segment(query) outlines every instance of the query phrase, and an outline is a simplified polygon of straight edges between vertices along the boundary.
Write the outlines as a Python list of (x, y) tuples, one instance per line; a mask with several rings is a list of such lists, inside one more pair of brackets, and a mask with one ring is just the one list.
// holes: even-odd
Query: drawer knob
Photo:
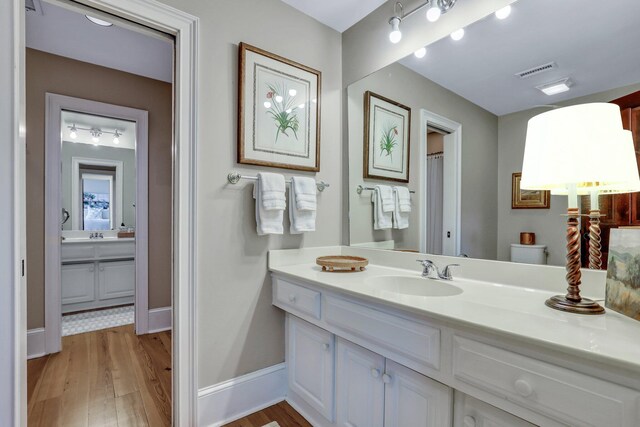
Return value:
[(326, 343), (324, 345), (323, 343), (323, 348), (326, 352), (327, 351), (330, 349), (330, 344)]
[(290, 294), (289, 296), (289, 300), (291, 303), (295, 303), (296, 301), (296, 296), (294, 294)]
[(380, 370), (378, 369), (372, 368), (371, 370), (371, 374), (373, 378), (378, 378), (380, 375)]
[(385, 373), (385, 374), (382, 375), (382, 379), (384, 383), (390, 383), (392, 378), (391, 377), (391, 376)]
[(519, 379), (515, 381), (514, 386), (515, 389), (518, 394), (523, 397), (529, 397), (533, 392), (533, 387), (526, 381), (522, 379)]
[(475, 427), (476, 425), (476, 421), (474, 417), (468, 415), (464, 417), (463, 422), (464, 427)]

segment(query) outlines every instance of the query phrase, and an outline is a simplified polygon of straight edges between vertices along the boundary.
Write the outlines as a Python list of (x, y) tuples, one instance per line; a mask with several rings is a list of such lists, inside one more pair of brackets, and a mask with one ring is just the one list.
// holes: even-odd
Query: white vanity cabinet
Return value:
[(535, 427), (535, 425), (472, 397), (456, 391), (454, 401), (454, 427)]
[(82, 310), (134, 303), (135, 289), (135, 243), (130, 241), (120, 242), (103, 242), (63, 243), (61, 254), (62, 258), (61, 275), (62, 313), (67, 313)]
[(412, 426), (419, 427), (451, 425), (451, 416), (452, 390), (448, 387), (414, 371), (348, 341), (337, 338), (336, 404), (337, 414), (337, 425), (341, 427), (356, 427), (360, 426), (379, 427), (393, 427)]

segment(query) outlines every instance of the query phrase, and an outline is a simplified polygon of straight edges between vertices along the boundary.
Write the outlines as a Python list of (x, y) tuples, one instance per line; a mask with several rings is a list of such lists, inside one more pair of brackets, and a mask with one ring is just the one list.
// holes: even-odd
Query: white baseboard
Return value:
[(199, 390), (198, 395), (198, 427), (218, 427), (285, 400), (287, 388), (286, 365), (282, 363)]
[(160, 308), (150, 309), (148, 313), (148, 333), (155, 333), (173, 329), (172, 328), (172, 307), (162, 307)]
[(45, 347), (45, 328), (36, 328), (27, 331), (27, 358), (30, 359), (41, 357), (46, 354)]

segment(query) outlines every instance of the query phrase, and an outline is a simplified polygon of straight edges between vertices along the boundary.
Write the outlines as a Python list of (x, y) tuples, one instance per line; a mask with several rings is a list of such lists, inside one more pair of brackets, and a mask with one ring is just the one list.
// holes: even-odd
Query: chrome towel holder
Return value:
[[(231, 172), (227, 175), (227, 179), (230, 184), (236, 184), (242, 179), (257, 181), (257, 176), (248, 176), (242, 175), (238, 172)], [(316, 182), (317, 191), (322, 192), (327, 188), (330, 187), (330, 184), (325, 182), (321, 180), (322, 181)], [(284, 180), (288, 183), (292, 183), (290, 179)]]
[[(358, 194), (362, 194), (363, 191), (373, 191), (376, 189), (373, 187), (365, 187), (361, 185), (358, 185), (356, 189), (357, 193)], [(415, 194), (415, 191), (411, 190), (408, 191), (412, 194)]]

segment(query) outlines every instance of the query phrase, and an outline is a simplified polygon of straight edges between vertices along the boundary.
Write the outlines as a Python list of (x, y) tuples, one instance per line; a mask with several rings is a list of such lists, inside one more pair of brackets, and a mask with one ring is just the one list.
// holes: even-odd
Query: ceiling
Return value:
[[(531, 108), (540, 105), (554, 104), (562, 101), (640, 82), (640, 26), (637, 21), (640, 16), (640, 2), (636, 0), (617, 0), (608, 4), (578, 0), (520, 0), (513, 4), (512, 14), (502, 22), (492, 15), (466, 28), (466, 36), (456, 43), (448, 36), (427, 47), (427, 54), (422, 60), (411, 55), (400, 62), (442, 86), (497, 115), (502, 115)], [(555, 81), (569, 76), (574, 84), (568, 92), (552, 96), (543, 95), (535, 86)], [(557, 64), (558, 68), (523, 79), (516, 77), (515, 73), (552, 61)]]
[(68, 8), (61, 7), (42, 1), (36, 1), (37, 10), (26, 12), (26, 46), (38, 50), (158, 80), (172, 83), (173, 67), (173, 42), (167, 37), (158, 35), (151, 31), (133, 31), (114, 21), (114, 25), (110, 27), (102, 27), (91, 22), (82, 14)]
[[(63, 141), (70, 142), (127, 149), (135, 149), (136, 135), (136, 126), (135, 122), (128, 121), (107, 117), (98, 116), (69, 111), (62, 111), (61, 118), (62, 127), (61, 132)], [(100, 137), (98, 142), (92, 141), (92, 137), (89, 131), (77, 129), (77, 138), (71, 138), (70, 133), (70, 127), (74, 125), (77, 128), (83, 128), (88, 129), (97, 128), (104, 132), (113, 132), (117, 129), (120, 134), (118, 145), (113, 142), (114, 135), (105, 133)]]
[(343, 32), (372, 12), (387, 1), (385, 0), (281, 0), (284, 2), (339, 32)]

